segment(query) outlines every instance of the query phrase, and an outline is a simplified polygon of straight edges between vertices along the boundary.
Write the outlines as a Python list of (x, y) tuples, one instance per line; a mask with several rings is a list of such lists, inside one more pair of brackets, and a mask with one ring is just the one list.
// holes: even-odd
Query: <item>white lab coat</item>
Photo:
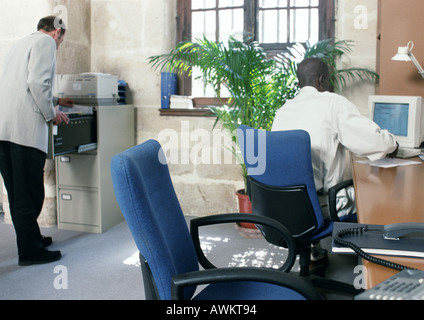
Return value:
[(277, 113), (272, 127), (272, 131), (302, 129), (308, 132), (311, 138), (312, 156), (313, 167), (316, 189), (327, 193), (328, 189), (342, 181), (344, 176), (346, 149), (359, 156), (365, 156), (372, 160), (380, 159), (393, 152), (397, 146), (395, 137), (386, 130), (381, 130), (379, 126), (365, 116), (361, 115), (356, 106), (340, 95), (328, 92), (321, 93), (313, 87), (304, 87), (294, 99), (288, 101)]
[(52, 37), (41, 32), (35, 32), (16, 43), (9, 52), (5, 61), (0, 79), (0, 140), (12, 142), (21, 145), (35, 148), (47, 153), (48, 149), (48, 122), (55, 118), (54, 99), (52, 90), (56, 68), (56, 43)]

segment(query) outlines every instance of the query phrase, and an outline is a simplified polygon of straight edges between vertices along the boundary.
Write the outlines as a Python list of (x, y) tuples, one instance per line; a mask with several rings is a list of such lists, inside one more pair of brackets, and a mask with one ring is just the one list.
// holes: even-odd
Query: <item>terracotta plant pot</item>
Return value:
[[(239, 208), (239, 212), (242, 213), (252, 213), (252, 206), (249, 198), (247, 194), (246, 196), (244, 189), (236, 191), (236, 194), (238, 198)], [(244, 228), (252, 229), (256, 229), (255, 225), (251, 223), (240, 223), (239, 225)]]

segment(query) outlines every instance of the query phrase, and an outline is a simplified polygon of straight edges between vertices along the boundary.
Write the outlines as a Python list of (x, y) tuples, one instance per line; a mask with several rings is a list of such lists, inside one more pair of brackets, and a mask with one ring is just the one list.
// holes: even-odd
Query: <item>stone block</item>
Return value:
[(173, 183), (184, 214), (188, 216), (204, 216), (225, 213), (231, 213), (238, 212), (237, 206), (238, 206), (235, 194), (235, 187), (231, 184), (203, 184)]

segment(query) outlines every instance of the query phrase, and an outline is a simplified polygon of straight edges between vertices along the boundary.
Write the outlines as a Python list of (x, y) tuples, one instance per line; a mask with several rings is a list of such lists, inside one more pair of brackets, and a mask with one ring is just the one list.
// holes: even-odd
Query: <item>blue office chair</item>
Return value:
[[(152, 139), (113, 157), (111, 164), (112, 181), (118, 203), (140, 252), (140, 257), (146, 300), (157, 299), (163, 300), (176, 299), (222, 300), (277, 299), (321, 299), (322, 297), (313, 287), (304, 280), (287, 273), (295, 263), (294, 243), (290, 234), (285, 227), (269, 218), (250, 215), (228, 214), (192, 219), (191, 227), (195, 236), (191, 235), (173, 187), (167, 165), (163, 164), (165, 156), (159, 143)], [(206, 258), (200, 248), (197, 229), (201, 226), (219, 223), (228, 223), (229, 221), (240, 222), (248, 222), (275, 228), (286, 243), (289, 249), (289, 256), (280, 270), (256, 268), (216, 268), (210, 263), (205, 263)], [(193, 296), (198, 285), (208, 284), (201, 292)], [(199, 270), (199, 262), (206, 267), (211, 267), (211, 269)]]
[[(243, 125), (238, 130), (238, 137), (241, 150), (248, 173), (247, 184), (247, 189), (252, 205), (253, 214), (269, 217), (279, 222), (289, 230), (297, 244), (301, 276), (310, 277), (309, 270), (312, 244), (326, 237), (331, 236), (334, 220), (324, 220), (315, 186), (312, 167), (310, 137), (306, 131), (301, 130), (268, 132), (251, 128)], [(338, 282), (310, 276), (316, 286), (343, 291), (354, 294), (359, 292), (349, 285)], [(258, 226), (268, 242), (278, 245), (284, 245), (284, 240), (272, 230), (264, 226)], [(351, 180), (334, 187), (330, 192), (333, 198), (340, 189), (352, 184)], [(332, 219), (339, 221), (335, 208), (329, 208)], [(335, 207), (335, 199), (331, 199), (329, 204)]]

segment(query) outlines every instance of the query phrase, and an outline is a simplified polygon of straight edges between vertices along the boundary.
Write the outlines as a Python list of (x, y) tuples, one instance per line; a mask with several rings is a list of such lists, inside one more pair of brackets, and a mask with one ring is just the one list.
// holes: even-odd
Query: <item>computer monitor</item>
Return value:
[(418, 96), (389, 96), (377, 95), (369, 97), (369, 117), (383, 129), (387, 130), (395, 136), (400, 146), (404, 148), (418, 148), (423, 141), (424, 125), (424, 111), (422, 111), (422, 97)]

